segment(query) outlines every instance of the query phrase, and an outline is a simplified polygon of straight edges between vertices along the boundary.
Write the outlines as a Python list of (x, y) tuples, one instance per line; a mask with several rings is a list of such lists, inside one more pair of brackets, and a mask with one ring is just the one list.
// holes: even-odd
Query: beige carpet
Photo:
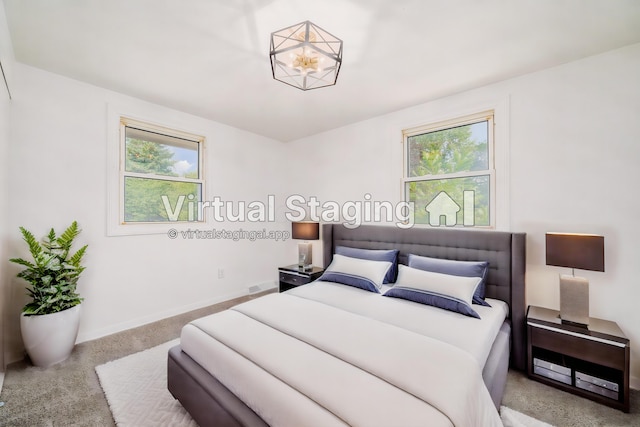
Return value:
[(502, 421), (505, 427), (553, 427), (551, 425), (535, 419), (519, 412), (504, 406), (500, 407), (500, 413)]
[[(100, 365), (95, 368), (115, 421), (118, 427), (155, 427), (160, 426), (183, 427), (198, 427), (185, 410), (169, 393), (166, 385), (167, 353), (169, 348), (178, 343), (177, 339), (161, 345)], [(505, 427), (553, 427), (548, 424), (539, 421), (509, 408), (501, 407), (501, 416)]]

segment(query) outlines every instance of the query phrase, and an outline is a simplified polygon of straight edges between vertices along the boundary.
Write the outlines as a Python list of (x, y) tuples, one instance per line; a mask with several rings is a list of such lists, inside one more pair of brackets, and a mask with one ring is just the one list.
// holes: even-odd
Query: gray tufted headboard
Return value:
[(525, 303), (525, 234), (498, 231), (430, 228), (418, 228), (402, 229), (392, 226), (363, 225), (354, 229), (335, 224), (323, 224), (322, 231), (324, 267), (330, 264), (336, 246), (344, 246), (369, 249), (399, 249), (399, 263), (406, 264), (409, 254), (468, 261), (489, 261), (489, 269), (485, 294), (492, 298), (503, 300), (509, 304), (512, 334), (511, 355), (511, 366), (522, 371), (526, 367)]

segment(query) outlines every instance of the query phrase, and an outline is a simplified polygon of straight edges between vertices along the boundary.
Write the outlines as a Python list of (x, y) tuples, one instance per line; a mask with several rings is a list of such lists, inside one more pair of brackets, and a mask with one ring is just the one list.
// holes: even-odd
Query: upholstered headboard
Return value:
[(406, 264), (409, 254), (468, 261), (489, 261), (489, 271), (486, 283), (486, 296), (504, 301), (509, 304), (512, 335), (511, 366), (522, 371), (526, 367), (525, 289), (525, 234), (498, 231), (430, 228), (417, 228), (403, 229), (393, 226), (362, 225), (351, 230), (343, 225), (323, 224), (322, 231), (324, 267), (330, 264), (336, 246), (344, 246), (369, 249), (399, 249), (399, 263)]

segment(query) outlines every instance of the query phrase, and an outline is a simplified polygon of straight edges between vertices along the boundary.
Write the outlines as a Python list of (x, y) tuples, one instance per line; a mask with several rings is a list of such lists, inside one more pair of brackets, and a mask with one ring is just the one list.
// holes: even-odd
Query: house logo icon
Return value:
[(474, 211), (475, 209), (475, 192), (470, 190), (465, 190), (463, 193), (463, 208), (448, 194), (444, 191), (439, 192), (426, 206), (425, 209), (428, 214), (430, 225), (436, 227), (443, 225), (450, 227), (456, 226), (458, 222), (458, 213), (462, 208), (463, 212), (463, 226), (471, 226), (475, 225)]

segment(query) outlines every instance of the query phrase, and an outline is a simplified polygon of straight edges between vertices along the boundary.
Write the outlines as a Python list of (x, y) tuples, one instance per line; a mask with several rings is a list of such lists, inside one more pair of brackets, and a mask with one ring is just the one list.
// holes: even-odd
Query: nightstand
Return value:
[(313, 266), (306, 269), (299, 268), (297, 264), (279, 268), (279, 292), (283, 292), (285, 291), (301, 285), (307, 284), (319, 278), (325, 270), (322, 268)]
[(526, 318), (528, 334), (527, 340), (528, 366), (528, 375), (532, 379), (557, 388), (592, 400), (629, 413), (629, 386), (630, 342), (615, 322), (591, 318), (587, 327), (562, 322), (558, 311), (529, 305)]

